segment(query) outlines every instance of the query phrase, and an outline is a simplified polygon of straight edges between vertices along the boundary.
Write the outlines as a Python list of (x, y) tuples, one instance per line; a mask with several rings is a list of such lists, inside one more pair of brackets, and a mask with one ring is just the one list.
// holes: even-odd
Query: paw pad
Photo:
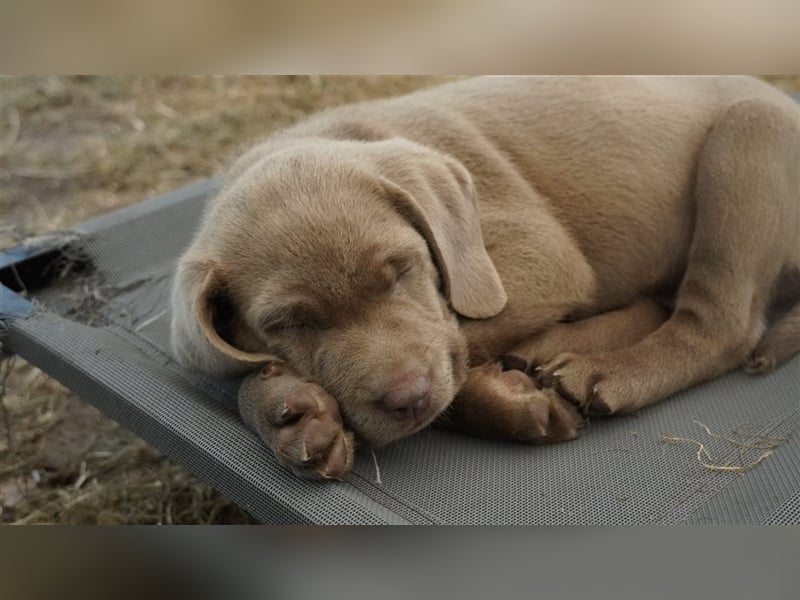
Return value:
[(267, 378), (276, 377), (282, 375), (286, 372), (285, 366), (280, 363), (269, 363), (263, 367), (261, 373), (261, 378)]

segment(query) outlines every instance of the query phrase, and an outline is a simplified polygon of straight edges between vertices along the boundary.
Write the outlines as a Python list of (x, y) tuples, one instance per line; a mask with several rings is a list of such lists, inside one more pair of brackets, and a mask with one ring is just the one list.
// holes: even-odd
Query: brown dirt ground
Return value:
[[(62, 228), (219, 171), (233, 154), (250, 141), (322, 107), (400, 93), (437, 82), (442, 78), (398, 77), (85, 77), (49, 77), (0, 78), (0, 247), (11, 247), (26, 236)], [(167, 458), (105, 417), (33, 366), (17, 357), (0, 362), (0, 523), (251, 523), (252, 517)], [(776, 86), (800, 91), (800, 77), (769, 77)]]

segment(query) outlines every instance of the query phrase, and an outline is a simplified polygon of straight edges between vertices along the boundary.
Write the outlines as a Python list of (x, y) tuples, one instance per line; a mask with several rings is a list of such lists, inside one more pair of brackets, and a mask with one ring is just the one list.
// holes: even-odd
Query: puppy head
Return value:
[(270, 155), (249, 167), (213, 202), (197, 239), (179, 265), (173, 335), (175, 350), (184, 363), (215, 373), (242, 373), (267, 360), (285, 360), (299, 373), (317, 381), (338, 400), (345, 423), (369, 445), (383, 445), (427, 426), (446, 408), (466, 378), (466, 344), (458, 328), (457, 315), (474, 318), (494, 316), (507, 301), (499, 277), (484, 249), (470, 174), (450, 157), (406, 141), (389, 140), (375, 143), (312, 141)]

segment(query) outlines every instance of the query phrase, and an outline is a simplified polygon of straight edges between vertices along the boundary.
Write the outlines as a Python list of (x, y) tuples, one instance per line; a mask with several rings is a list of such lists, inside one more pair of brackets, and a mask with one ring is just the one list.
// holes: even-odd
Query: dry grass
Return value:
[[(708, 437), (725, 441), (738, 452), (738, 464), (721, 464), (714, 459), (702, 441), (695, 439), (665, 435), (661, 436), (662, 441), (674, 444), (689, 444), (697, 447), (696, 456), (699, 464), (704, 468), (711, 471), (743, 473), (753, 468), (772, 455), (773, 451), (787, 441), (787, 437), (773, 437), (761, 435), (756, 437), (750, 436), (745, 437), (741, 432), (734, 432), (735, 437), (725, 436), (712, 432), (708, 426), (695, 420), (695, 424), (704, 430)], [(745, 454), (754, 451), (760, 451), (757, 456), (746, 459)]]
[[(412, 77), (286, 77), (51, 77), (7, 78), (0, 80), (0, 247), (8, 247), (27, 236), (62, 228), (218, 171), (239, 147), (318, 108), (408, 91), (438, 80)], [(249, 515), (140, 440), (101, 415), (37, 369), (18, 358), (2, 363), (2, 419), (0, 427), (0, 523), (240, 523), (253, 521)], [(800, 77), (769, 78), (783, 89), (800, 90)]]

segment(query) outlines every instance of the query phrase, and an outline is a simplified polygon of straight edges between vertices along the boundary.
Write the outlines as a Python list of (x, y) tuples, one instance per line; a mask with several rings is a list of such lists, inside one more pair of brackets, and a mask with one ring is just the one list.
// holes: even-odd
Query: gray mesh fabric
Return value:
[[(97, 271), (93, 277), (64, 283), (38, 294), (46, 309), (10, 323), (7, 342), (14, 351), (37, 364), (99, 408), (173, 457), (259, 518), (269, 522), (352, 523), (551, 524), (712, 523), (800, 523), (800, 442), (795, 435), (800, 425), (800, 360), (796, 357), (770, 376), (754, 378), (738, 372), (679, 394), (636, 415), (595, 421), (578, 441), (554, 446), (536, 447), (477, 439), (442, 431), (427, 431), (375, 452), (359, 451), (354, 472), (345, 483), (321, 483), (302, 481), (280, 466), (257, 438), (244, 427), (235, 410), (236, 381), (220, 381), (185, 371), (170, 358), (168, 349), (169, 293), (175, 260), (191, 238), (214, 181), (208, 180), (79, 226)], [(752, 463), (764, 450), (747, 449), (744, 455), (729, 441), (708, 435), (697, 422), (724, 436), (743, 435), (741, 439), (786, 438), (765, 460), (745, 473), (712, 471), (700, 464), (692, 443), (667, 444), (663, 435), (701, 441), (717, 464)], [(75, 305), (76, 291), (93, 284), (100, 305)], [(377, 483), (375, 461), (380, 469), (381, 483)]]

